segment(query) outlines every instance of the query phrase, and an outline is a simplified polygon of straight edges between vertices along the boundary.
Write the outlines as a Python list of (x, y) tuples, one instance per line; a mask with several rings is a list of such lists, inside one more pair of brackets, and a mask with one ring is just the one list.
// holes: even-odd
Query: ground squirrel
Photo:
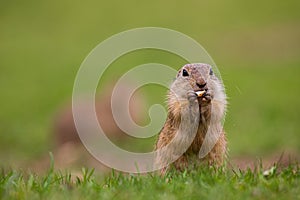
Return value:
[(224, 118), (226, 107), (226, 97), (223, 84), (214, 73), (210, 65), (206, 64), (198, 63), (196, 64), (187, 64), (180, 69), (175, 80), (172, 84), (168, 96), (168, 115), (165, 123), (159, 135), (155, 149), (159, 151), (156, 158), (156, 164), (160, 166), (165, 166), (161, 170), (162, 174), (170, 167), (165, 163), (169, 163), (174, 160), (173, 166), (177, 169), (181, 170), (191, 165), (196, 166), (203, 162), (211, 164), (222, 165), (227, 149), (227, 145), (225, 133), (223, 129), (222, 122)]

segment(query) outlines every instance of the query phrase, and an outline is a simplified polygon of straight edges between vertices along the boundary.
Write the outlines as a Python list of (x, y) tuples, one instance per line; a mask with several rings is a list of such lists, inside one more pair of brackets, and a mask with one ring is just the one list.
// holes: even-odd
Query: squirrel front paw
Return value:
[(209, 91), (205, 91), (207, 92), (202, 96), (204, 97), (201, 97), (201, 104), (202, 104), (206, 105), (210, 103), (213, 97), (212, 96), (210, 92)]
[(197, 94), (192, 90), (191, 90), (187, 92), (187, 97), (189, 102), (194, 103), (196, 100), (197, 102)]

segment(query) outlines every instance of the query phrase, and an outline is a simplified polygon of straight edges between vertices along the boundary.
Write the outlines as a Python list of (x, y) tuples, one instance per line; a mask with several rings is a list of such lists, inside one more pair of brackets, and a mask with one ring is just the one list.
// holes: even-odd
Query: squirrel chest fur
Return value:
[(215, 75), (210, 65), (206, 64), (199, 63), (195, 64), (187, 64), (180, 69), (175, 80), (172, 84), (168, 96), (168, 115), (165, 123), (160, 133), (155, 147), (157, 154), (155, 163), (160, 167), (163, 174), (172, 163), (176, 169), (182, 170), (189, 166), (197, 166), (201, 163), (213, 164), (220, 166), (223, 162), (227, 149), (226, 137), (222, 124), (225, 114), (227, 102), (223, 84)]

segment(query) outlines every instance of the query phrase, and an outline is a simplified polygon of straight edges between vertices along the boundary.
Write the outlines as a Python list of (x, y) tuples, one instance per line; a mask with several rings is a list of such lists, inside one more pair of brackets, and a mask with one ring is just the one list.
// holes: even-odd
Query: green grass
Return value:
[[(249, 198), (264, 199), (299, 199), (299, 168), (291, 166), (268, 177), (263, 176), (261, 170), (254, 172), (215, 171), (214, 169), (205, 169), (188, 173), (172, 173), (167, 177), (162, 178), (155, 175), (124, 175), (116, 173), (104, 176), (96, 172), (91, 175), (92, 170), (86, 170), (76, 179), (76, 174), (54, 171), (52, 167), (47, 175), (37, 175), (24, 169), (49, 151), (55, 151), (52, 138), (53, 124), (57, 111), (64, 105), (70, 103), (74, 79), (82, 61), (95, 46), (112, 35), (133, 28), (151, 26), (165, 27), (179, 31), (192, 37), (204, 46), (218, 66), (225, 84), (229, 102), (225, 126), (228, 137), (230, 156), (239, 156), (250, 155), (256, 157), (289, 150), (299, 155), (300, 149), (299, 119), (300, 51), (300, 0), (275, 1), (257, 0), (246, 2), (237, 0), (219, 1), (196, 1), (190, 0), (178, 2), (167, 0), (139, 1), (135, 0), (117, 1), (57, 1), (18, 0), (20, 1), (1, 1), (0, 7), (0, 167), (11, 170), (2, 170), (0, 180), (0, 199), (12, 198), (19, 199), (59, 198), (80, 199), (101, 197), (105, 198), (172, 199), (187, 197), (214, 199), (245, 199)], [(137, 65), (155, 62), (165, 64), (177, 69), (186, 63), (182, 59), (166, 52), (151, 50), (142, 50), (124, 55), (111, 65), (99, 85), (99, 90), (113, 78), (117, 79), (121, 74)], [(163, 104), (166, 90), (155, 86), (142, 88), (150, 104), (156, 103)], [(122, 147), (132, 150), (152, 150), (154, 139), (145, 140), (133, 140)]]
[(135, 175), (133, 174), (124, 174), (112, 171), (109, 175), (94, 174), (94, 170), (83, 168), (81, 173), (73, 174), (66, 172), (55, 172), (52, 167), (46, 175), (39, 175), (12, 170), (2, 170), (0, 173), (0, 199), (214, 199), (212, 200), (222, 199), (300, 199), (300, 167), (296, 164), (280, 170), (275, 165), (266, 176), (259, 166), (256, 171), (247, 170), (245, 171), (239, 171), (220, 169), (216, 169), (212, 167), (204, 167), (198, 170), (179, 172), (171, 171), (163, 177), (156, 174)]

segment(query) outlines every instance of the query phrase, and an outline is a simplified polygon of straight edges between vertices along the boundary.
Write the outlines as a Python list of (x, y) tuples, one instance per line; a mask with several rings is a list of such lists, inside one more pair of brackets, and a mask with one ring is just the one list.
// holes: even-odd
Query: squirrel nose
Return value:
[(196, 84), (200, 89), (204, 89), (204, 88), (206, 85), (206, 83), (200, 84), (201, 83), (196, 83)]

